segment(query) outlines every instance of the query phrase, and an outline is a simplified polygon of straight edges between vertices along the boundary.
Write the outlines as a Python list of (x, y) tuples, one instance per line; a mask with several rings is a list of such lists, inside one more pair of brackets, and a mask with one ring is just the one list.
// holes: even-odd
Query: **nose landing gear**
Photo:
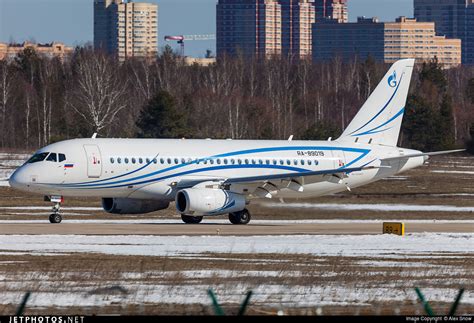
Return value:
[(49, 217), (50, 224), (51, 223), (61, 223), (62, 221), (62, 217), (60, 213), (60, 205), (63, 201), (63, 197), (61, 196), (53, 196), (49, 197), (45, 197), (45, 201), (46, 199), (54, 204), (52, 208), (52, 212), (53, 212)]

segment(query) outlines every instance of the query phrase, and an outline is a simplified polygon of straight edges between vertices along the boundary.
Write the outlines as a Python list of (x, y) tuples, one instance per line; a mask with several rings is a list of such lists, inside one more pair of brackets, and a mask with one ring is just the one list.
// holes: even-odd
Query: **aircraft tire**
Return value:
[(54, 213), (50, 215), (49, 218), (50, 223), (57, 224), (57, 223), (61, 223), (62, 221), (62, 216), (60, 214), (56, 214)]
[(232, 213), (229, 214), (229, 220), (232, 224), (241, 225), (245, 225), (249, 223), (251, 219), (251, 215), (249, 211), (246, 209), (243, 210), (238, 212)]
[(181, 217), (183, 222), (187, 224), (198, 224), (202, 221), (203, 217), (201, 216), (190, 216), (182, 214)]

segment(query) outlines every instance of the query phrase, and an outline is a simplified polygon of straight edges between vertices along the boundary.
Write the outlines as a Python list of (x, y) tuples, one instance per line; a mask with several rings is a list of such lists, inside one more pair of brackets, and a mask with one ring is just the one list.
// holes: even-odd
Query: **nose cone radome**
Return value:
[(9, 180), (9, 184), (12, 188), (20, 190), (24, 190), (27, 189), (28, 182), (29, 180), (25, 170), (22, 167), (18, 169), (10, 176)]

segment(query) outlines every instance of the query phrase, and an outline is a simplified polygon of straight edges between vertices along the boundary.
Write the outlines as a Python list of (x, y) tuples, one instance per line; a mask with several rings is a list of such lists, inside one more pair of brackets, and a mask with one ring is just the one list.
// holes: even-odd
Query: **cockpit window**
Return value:
[(59, 153), (58, 155), (59, 159), (59, 162), (62, 162), (66, 160), (66, 158), (65, 154), (63, 154)]
[(51, 153), (47, 158), (46, 160), (48, 161), (57, 162), (57, 154), (55, 153)]
[(32, 156), (27, 162), (28, 163), (34, 163), (39, 162), (44, 160), (49, 153), (47, 152), (43, 152), (45, 153), (39, 153)]

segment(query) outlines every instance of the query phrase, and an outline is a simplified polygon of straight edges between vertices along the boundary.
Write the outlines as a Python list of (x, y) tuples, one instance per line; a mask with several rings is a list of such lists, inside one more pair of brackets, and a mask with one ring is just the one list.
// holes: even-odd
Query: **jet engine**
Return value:
[(116, 214), (141, 214), (148, 213), (168, 208), (169, 205), (169, 201), (159, 200), (143, 200), (139, 199), (119, 198), (102, 198), (102, 206), (105, 211), (109, 213)]
[(245, 209), (246, 201), (245, 196), (224, 190), (220, 189), (189, 188), (179, 191), (176, 196), (176, 207), (179, 212), (186, 215), (200, 216), (205, 215), (217, 215), (241, 211)]

